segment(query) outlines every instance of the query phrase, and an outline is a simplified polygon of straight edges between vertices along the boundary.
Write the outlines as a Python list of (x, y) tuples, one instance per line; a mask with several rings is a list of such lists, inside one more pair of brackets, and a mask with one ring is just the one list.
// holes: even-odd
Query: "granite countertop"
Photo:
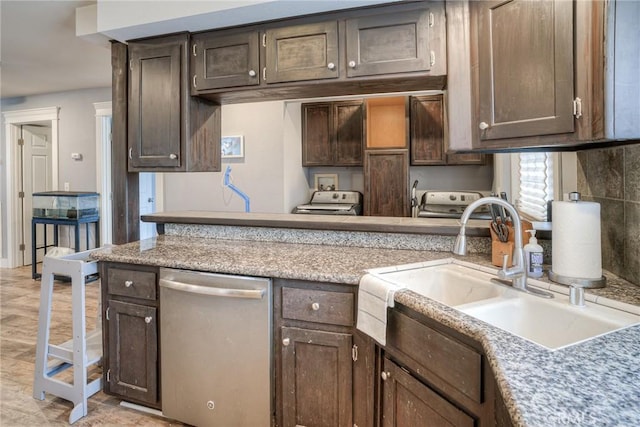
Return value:
[[(396, 292), (395, 301), (415, 310), (473, 338), (482, 344), (515, 426), (552, 426), (563, 425), (586, 426), (640, 426), (640, 324), (583, 343), (552, 351), (517, 337), (415, 293), (406, 290)], [(253, 276), (306, 280), (357, 285), (366, 269), (434, 260), (453, 257), (449, 252), (368, 248), (199, 238), (176, 236), (160, 236), (155, 238), (94, 251), (91, 256), (99, 260)], [(640, 288), (607, 273), (607, 288), (588, 292), (595, 295), (640, 306)], [(480, 254), (462, 257), (466, 261), (489, 265), (489, 256)]]

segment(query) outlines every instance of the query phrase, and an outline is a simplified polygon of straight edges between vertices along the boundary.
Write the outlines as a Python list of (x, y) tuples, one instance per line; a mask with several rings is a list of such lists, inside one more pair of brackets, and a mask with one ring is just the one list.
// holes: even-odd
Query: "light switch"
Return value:
[(83, 157), (81, 153), (72, 153), (71, 156), (72, 159), (78, 161), (82, 160)]

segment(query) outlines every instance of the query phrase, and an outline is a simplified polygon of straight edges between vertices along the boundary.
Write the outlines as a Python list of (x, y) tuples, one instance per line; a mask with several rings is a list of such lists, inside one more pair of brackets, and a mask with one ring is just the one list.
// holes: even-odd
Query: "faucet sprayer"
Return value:
[(503, 280), (510, 279), (512, 287), (516, 289), (543, 297), (550, 298), (554, 296), (550, 293), (527, 286), (527, 274), (523, 249), (522, 228), (521, 219), (515, 207), (503, 199), (495, 197), (484, 197), (469, 204), (464, 211), (461, 217), (461, 226), (453, 247), (452, 252), (458, 255), (466, 255), (466, 225), (472, 212), (480, 206), (495, 204), (501, 206), (507, 210), (513, 220), (513, 224), (515, 236), (512, 267), (507, 266), (507, 257), (505, 254), (503, 268), (498, 271), (498, 276)]

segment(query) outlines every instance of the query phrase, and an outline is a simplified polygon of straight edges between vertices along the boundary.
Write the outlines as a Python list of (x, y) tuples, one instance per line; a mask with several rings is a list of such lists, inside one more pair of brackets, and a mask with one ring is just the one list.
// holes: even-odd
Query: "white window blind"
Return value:
[(554, 195), (553, 158), (552, 153), (519, 153), (519, 169), (520, 183), (518, 203), (518, 207), (519, 211), (534, 220), (541, 221), (547, 221), (547, 210), (548, 202), (554, 199)]

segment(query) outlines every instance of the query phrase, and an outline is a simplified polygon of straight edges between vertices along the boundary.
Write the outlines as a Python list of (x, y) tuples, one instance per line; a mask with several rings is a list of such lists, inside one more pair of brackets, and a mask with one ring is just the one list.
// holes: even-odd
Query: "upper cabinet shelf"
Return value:
[(337, 96), (341, 95), (439, 89), (444, 89), (446, 82), (446, 43), (444, 3), (420, 1), (395, 4), (299, 18), (238, 28), (211, 31), (192, 35), (192, 94), (225, 103), (252, 101), (258, 95), (262, 100), (271, 99)]

